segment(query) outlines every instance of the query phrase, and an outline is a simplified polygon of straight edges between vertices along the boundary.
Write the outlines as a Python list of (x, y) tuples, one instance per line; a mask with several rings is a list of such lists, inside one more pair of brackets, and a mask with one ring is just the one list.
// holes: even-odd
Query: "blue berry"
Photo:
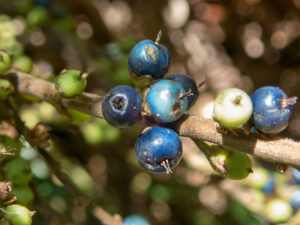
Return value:
[(114, 126), (120, 127), (124, 127), (131, 126), (137, 122), (141, 117), (142, 100), (139, 95), (135, 89), (129, 86), (125, 85), (120, 85), (111, 89), (105, 98), (102, 103), (102, 112), (105, 119), (108, 123)]
[(127, 217), (123, 220), (123, 224), (126, 225), (150, 225), (150, 223), (141, 216), (139, 215), (132, 215), (128, 217)]
[(300, 171), (294, 168), (292, 168), (292, 176), (296, 184), (300, 184)]
[(253, 105), (253, 110), (252, 121), (255, 127), (260, 131), (267, 134), (276, 134), (282, 131), (287, 127), (289, 119), (292, 113), (293, 106), (296, 102), (297, 97), (289, 98), (280, 88), (272, 86), (266, 86), (256, 90), (252, 95), (251, 98)]
[(168, 173), (172, 172), (171, 168), (175, 167), (180, 160), (182, 156), (182, 144), (180, 139), (178, 135), (172, 130), (168, 128), (160, 127), (153, 127), (150, 128), (140, 135), (136, 142), (135, 146), (136, 156), (140, 164), (146, 169), (152, 172), (164, 172)]
[(166, 80), (161, 80), (151, 86), (147, 94), (146, 99), (147, 105), (151, 113), (156, 120), (163, 123), (167, 123), (175, 121), (179, 119), (184, 113), (187, 109), (188, 103), (187, 97), (190, 93), (185, 92), (184, 88), (178, 83), (174, 81)]
[(273, 176), (271, 174), (268, 178), (268, 179), (264, 186), (262, 187), (262, 191), (265, 193), (270, 193), (274, 191), (275, 187), (275, 181)]
[(192, 107), (196, 101), (199, 95), (198, 89), (196, 84), (195, 80), (188, 76), (184, 74), (175, 74), (168, 77), (168, 80), (172, 80), (177, 82), (181, 84), (185, 91), (185, 92), (189, 92), (189, 91), (193, 94), (189, 96), (187, 96), (188, 104), (188, 109)]
[(290, 202), (293, 209), (296, 210), (300, 209), (300, 188), (299, 188), (295, 191), (294, 192), (291, 197)]
[(138, 77), (145, 75), (150, 75), (152, 78), (157, 79), (162, 78), (168, 71), (170, 63), (170, 55), (168, 49), (163, 45), (158, 43), (160, 38), (160, 32), (157, 39), (156, 42), (149, 40), (144, 40), (138, 43), (131, 51), (128, 59), (129, 69), (131, 73)]

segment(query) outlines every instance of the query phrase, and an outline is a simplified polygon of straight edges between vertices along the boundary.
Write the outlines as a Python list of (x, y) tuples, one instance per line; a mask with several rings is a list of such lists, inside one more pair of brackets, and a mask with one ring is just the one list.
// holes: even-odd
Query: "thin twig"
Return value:
[[(276, 138), (265, 139), (255, 134), (245, 135), (241, 133), (233, 134), (220, 132), (218, 123), (211, 120), (206, 120), (196, 116), (187, 116), (171, 125), (181, 136), (189, 137), (193, 139), (199, 139), (221, 145), (239, 151), (245, 152), (267, 161), (289, 165), (300, 169), (300, 142), (287, 138), (276, 137)], [(6, 73), (15, 79), (16, 90), (21, 93), (30, 95), (49, 102), (53, 104), (60, 105), (67, 108), (71, 108), (98, 117), (102, 117), (101, 107), (102, 97), (91, 93), (83, 93), (82, 95), (72, 98), (64, 98), (62, 99), (58, 98), (54, 84), (50, 82), (36, 78), (30, 75), (13, 70), (11, 70)]]

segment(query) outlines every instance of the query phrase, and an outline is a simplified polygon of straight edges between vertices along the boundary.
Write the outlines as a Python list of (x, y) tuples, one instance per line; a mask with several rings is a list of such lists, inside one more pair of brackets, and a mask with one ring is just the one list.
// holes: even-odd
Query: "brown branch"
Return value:
[[(199, 139), (225, 146), (231, 149), (248, 153), (267, 161), (285, 164), (298, 168), (300, 168), (300, 143), (287, 138), (282, 138), (278, 137), (270, 139), (264, 139), (257, 135), (251, 134), (249, 135), (228, 133), (228, 134), (220, 132), (218, 128), (218, 123), (210, 120), (205, 120), (195, 116), (186, 116), (186, 117), (177, 122), (172, 125), (175, 130), (182, 136), (189, 137), (193, 139)], [(75, 109), (88, 114), (99, 117), (102, 117), (101, 106), (102, 97), (94, 94), (86, 93), (76, 97), (68, 99), (65, 98), (61, 99), (57, 97), (57, 92), (53, 83), (39, 79), (17, 71), (11, 70), (6, 74), (8, 74), (15, 78), (16, 89), (21, 93), (30, 95), (49, 102), (56, 105), (60, 105), (64, 107)]]

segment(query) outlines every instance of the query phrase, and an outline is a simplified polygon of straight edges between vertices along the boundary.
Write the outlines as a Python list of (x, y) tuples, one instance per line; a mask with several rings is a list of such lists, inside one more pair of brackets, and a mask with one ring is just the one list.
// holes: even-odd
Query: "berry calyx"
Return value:
[(284, 130), (288, 126), (288, 122), (293, 110), (293, 105), (297, 102), (297, 97), (288, 98), (288, 97), (280, 88), (272, 86), (266, 86), (258, 89), (251, 95), (251, 99), (253, 103), (253, 114), (251, 122), (252, 122), (256, 129), (263, 133), (270, 134), (277, 134)]
[(168, 71), (170, 63), (170, 55), (168, 49), (163, 45), (159, 43), (161, 35), (161, 31), (160, 31), (155, 42), (148, 40), (144, 40), (139, 42), (130, 52), (128, 60), (129, 70), (132, 75), (138, 77), (145, 75), (150, 75), (154, 79), (158, 79), (163, 77)]
[(249, 96), (243, 91), (239, 89), (235, 88), (231, 88), (223, 91), (219, 94), (215, 100), (214, 105), (213, 113), (214, 119), (220, 123), (223, 126), (231, 129), (240, 127), (248, 121), (252, 114), (253, 109), (251, 100)]
[(4, 74), (10, 67), (11, 61), (11, 59), (9, 54), (6, 50), (2, 49), (0, 49), (0, 75)]
[(61, 73), (56, 80), (56, 84), (58, 88), (58, 90), (62, 93), (64, 97), (73, 97), (82, 93), (86, 87), (87, 83), (86, 79), (87, 75), (88, 74), (83, 73), (83, 74), (78, 70), (66, 70)]
[(142, 100), (139, 95), (135, 89), (129, 86), (124, 85), (120, 85), (115, 87), (110, 90), (105, 98), (102, 103), (102, 113), (106, 121), (110, 124), (114, 126), (121, 127), (125, 127), (134, 125), (141, 117), (142, 104)]
[(140, 164), (146, 169), (152, 172), (161, 172), (172, 173), (172, 169), (177, 165), (180, 160), (182, 156), (182, 144), (180, 139), (178, 135), (172, 130), (168, 128), (160, 127), (153, 127), (149, 128), (140, 135), (136, 142), (135, 146), (136, 156)]
[(34, 212), (32, 212), (27, 208), (21, 205), (15, 204), (7, 206), (4, 212), (5, 217), (11, 221), (13, 225), (31, 225), (32, 223), (32, 217), (34, 214)]
[(160, 122), (165, 123), (173, 122), (179, 119), (184, 113), (187, 109), (188, 103), (187, 97), (191, 95), (191, 92), (185, 92), (184, 88), (177, 82), (169, 80), (161, 80), (151, 86), (147, 94), (146, 98), (147, 106), (152, 115), (156, 120)]
[(168, 80), (172, 80), (181, 84), (185, 91), (186, 92), (191, 92), (192, 94), (188, 96), (187, 95), (188, 105), (188, 109), (192, 107), (196, 101), (199, 95), (198, 88), (195, 81), (190, 77), (184, 74), (175, 74), (173, 75), (172, 75), (167, 78)]

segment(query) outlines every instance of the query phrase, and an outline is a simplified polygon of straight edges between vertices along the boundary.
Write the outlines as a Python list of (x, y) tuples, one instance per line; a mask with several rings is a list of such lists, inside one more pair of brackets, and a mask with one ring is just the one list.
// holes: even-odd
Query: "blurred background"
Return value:
[[(76, 69), (89, 73), (87, 92), (103, 95), (113, 86), (121, 84), (133, 85), (128, 73), (128, 54), (136, 43), (144, 39), (155, 39), (159, 29), (163, 32), (161, 43), (169, 48), (171, 55), (171, 66), (168, 74), (183, 73), (190, 75), (199, 83), (206, 78), (208, 84), (200, 89), (200, 97), (189, 113), (211, 119), (214, 98), (219, 92), (230, 87), (238, 87), (250, 94), (257, 88), (267, 85), (279, 86), (289, 96), (300, 96), (300, 0), (273, 1), (269, 0), (229, 0), (225, 1), (181, 0), (110, 0), (0, 0), (0, 48), (6, 49), (13, 54), (14, 60), (21, 59), (24, 72), (51, 81), (64, 69)], [(137, 164), (134, 151), (134, 143), (140, 131), (139, 127), (120, 129), (112, 127), (102, 119), (92, 117), (74, 110), (68, 110), (72, 117), (72, 122), (57, 111), (55, 107), (45, 102), (36, 101), (28, 96), (17, 99), (20, 116), (28, 128), (32, 128), (41, 121), (51, 127), (51, 146), (48, 152), (61, 163), (62, 169), (80, 190), (111, 214), (119, 214), (123, 217), (133, 214), (141, 214), (152, 224), (171, 225), (253, 225), (279, 223), (295, 225), (300, 224), (300, 213), (296, 212), (300, 204), (300, 197), (297, 205), (290, 204), (298, 188), (297, 179), (293, 178), (297, 172), (290, 169), (283, 175), (271, 164), (254, 159), (254, 173), (243, 181), (229, 181), (215, 174), (205, 158), (191, 140), (183, 138), (183, 159), (172, 175), (148, 173)], [(13, 192), (20, 203), (37, 212), (33, 219), (33, 224), (58, 225), (96, 225), (101, 224), (96, 211), (77, 206), (74, 196), (50, 171), (48, 162), (23, 139), (7, 133), (10, 127), (4, 104), (0, 102), (1, 114), (1, 139), (4, 146), (16, 146), (18, 157), (1, 159), (0, 180), (13, 180)], [(281, 135), (300, 140), (300, 105), (296, 104), (289, 126)], [(24, 163), (23, 177), (28, 177), (24, 183), (14, 175), (15, 166)], [(271, 207), (277, 198), (281, 201), (278, 207)]]

